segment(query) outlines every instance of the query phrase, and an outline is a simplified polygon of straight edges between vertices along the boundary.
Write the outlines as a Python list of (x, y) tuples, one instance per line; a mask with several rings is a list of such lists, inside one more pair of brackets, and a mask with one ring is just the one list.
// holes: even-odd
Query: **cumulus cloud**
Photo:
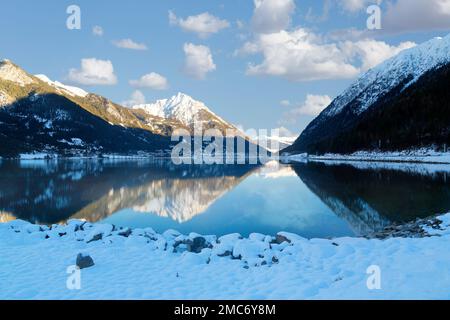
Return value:
[(131, 95), (130, 99), (122, 102), (122, 105), (129, 107), (132, 107), (138, 105), (145, 104), (146, 100), (145, 96), (144, 95), (141, 91), (137, 90), (135, 90)]
[(301, 106), (294, 110), (297, 114), (301, 115), (316, 116), (320, 114), (332, 101), (332, 99), (327, 95), (314, 95), (308, 94), (305, 101)]
[(202, 45), (195, 45), (191, 43), (186, 43), (183, 48), (184, 50), (185, 56), (184, 73), (189, 76), (196, 79), (204, 79), (209, 72), (216, 70), (216, 66), (214, 63), (212, 55), (209, 47)]
[(329, 44), (323, 43), (314, 35), (308, 32), (304, 29), (299, 28), (291, 32), (283, 30), (277, 33), (257, 35), (253, 42), (246, 43), (241, 50), (241, 53), (246, 53), (250, 54), (259, 53), (263, 54), (263, 61), (259, 64), (250, 64), (247, 69), (247, 75), (263, 75), (280, 76), (293, 81), (308, 81), (325, 79), (346, 78), (351, 78), (356, 76), (359, 72), (358, 68), (349, 63), (346, 57), (336, 44), (331, 43)]
[(195, 33), (202, 38), (206, 38), (213, 34), (217, 33), (224, 29), (229, 28), (230, 24), (227, 20), (221, 19), (212, 15), (207, 12), (194, 16), (190, 16), (185, 19), (179, 18), (171, 11), (169, 11), (169, 23), (172, 25), (180, 26), (183, 31)]
[(92, 30), (93, 35), (98, 36), (103, 36), (104, 32), (103, 28), (100, 26), (94, 26)]
[(241, 55), (262, 53), (263, 59), (259, 64), (250, 63), (247, 69), (247, 75), (265, 75), (282, 77), (292, 81), (310, 81), (330, 79), (337, 79), (354, 78), (364, 71), (380, 63), (405, 49), (412, 47), (415, 43), (405, 42), (395, 46), (391, 46), (381, 41), (371, 40), (327, 42), (321, 37), (303, 28), (299, 28), (292, 31), (283, 30), (279, 32), (268, 34), (257, 34), (252, 41), (245, 43), (237, 53)]
[(385, 29), (389, 32), (398, 33), (420, 31), (445, 30), (450, 29), (450, 0), (397, 0), (397, 1), (388, 1), (386, 11), (383, 15), (383, 29)]
[(147, 46), (146, 45), (142, 43), (138, 43), (128, 38), (129, 39), (124, 39), (112, 41), (113, 45), (114, 45), (119, 48), (129, 49), (134, 50), (148, 50)]
[(316, 116), (320, 114), (323, 110), (331, 104), (332, 100), (328, 95), (316, 95), (308, 94), (305, 101), (297, 107), (289, 111), (284, 113), (280, 122), (281, 124), (288, 125), (296, 124), (298, 120), (301, 116)]
[(117, 78), (114, 72), (114, 68), (112, 62), (109, 60), (101, 60), (94, 58), (90, 58), (86, 59), (81, 59), (81, 68), (79, 69), (74, 68), (69, 70), (68, 79), (70, 81), (77, 84), (90, 86), (97, 85), (115, 85), (117, 82)]
[(157, 73), (153, 72), (151, 72), (151, 73), (143, 75), (140, 79), (136, 80), (130, 80), (129, 82), (131, 86), (141, 88), (148, 88), (156, 90), (164, 90), (168, 88), (168, 83), (167, 79), (163, 76)]
[(349, 41), (345, 42), (342, 46), (344, 52), (346, 52), (349, 57), (355, 56), (359, 58), (362, 63), (361, 68), (360, 66), (361, 71), (366, 71), (371, 68), (396, 55), (403, 50), (411, 48), (417, 45), (413, 42), (408, 42), (410, 41), (400, 43), (398, 46), (392, 46), (381, 41), (372, 40), (366, 39), (368, 40), (364, 40), (353, 42)]
[(291, 17), (295, 10), (295, 4), (294, 0), (254, 0), (254, 5), (255, 7), (251, 23), (253, 30), (258, 33), (268, 33), (277, 32), (281, 30), (285, 29), (290, 25), (291, 21)]
[(382, 28), (384, 33), (401, 33), (422, 31), (447, 30), (450, 28), (450, 0), (388, 0), (384, 1), (380, 0), (337, 0), (345, 11), (353, 13), (364, 10), (371, 4), (385, 4), (382, 16)]

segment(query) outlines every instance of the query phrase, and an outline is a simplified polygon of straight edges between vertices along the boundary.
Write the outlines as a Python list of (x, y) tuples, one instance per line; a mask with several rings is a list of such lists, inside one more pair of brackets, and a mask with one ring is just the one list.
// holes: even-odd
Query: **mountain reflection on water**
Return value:
[(0, 164), (0, 223), (17, 218), (40, 224), (52, 224), (74, 219), (85, 219), (92, 222), (102, 221), (130, 227), (151, 227), (160, 232), (172, 228), (184, 233), (222, 234), (238, 232), (244, 235), (254, 232), (273, 234), (281, 230), (298, 233), (306, 237), (328, 237), (362, 235), (382, 228), (394, 222), (403, 222), (450, 210), (450, 187), (447, 181), (448, 172), (442, 168), (429, 171), (415, 167), (411, 170), (385, 167), (368, 167), (344, 164), (303, 163), (287, 165), (279, 165), (273, 162), (265, 166), (218, 165), (210, 166), (177, 166), (167, 161), (141, 161), (79, 160), (61, 161), (5, 161)]

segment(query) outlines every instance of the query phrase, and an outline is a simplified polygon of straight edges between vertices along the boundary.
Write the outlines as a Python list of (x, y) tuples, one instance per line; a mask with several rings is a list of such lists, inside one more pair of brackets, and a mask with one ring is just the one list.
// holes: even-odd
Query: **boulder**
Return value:
[(191, 239), (186, 240), (187, 251), (196, 253), (200, 253), (203, 249), (208, 248), (211, 246), (206, 240), (205, 238), (201, 236), (198, 236)]
[(286, 236), (279, 234), (277, 234), (275, 240), (274, 239), (273, 243), (278, 244), (282, 244), (284, 242), (290, 243), (291, 242)]
[(91, 267), (95, 265), (93, 259), (88, 255), (84, 255), (81, 253), (80, 252), (77, 256), (76, 261), (76, 265), (81, 269), (83, 269)]

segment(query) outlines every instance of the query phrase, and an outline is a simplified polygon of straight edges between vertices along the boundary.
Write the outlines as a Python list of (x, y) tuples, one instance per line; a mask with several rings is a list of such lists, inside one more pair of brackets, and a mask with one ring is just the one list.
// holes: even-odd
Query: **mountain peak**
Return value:
[(199, 101), (184, 93), (180, 92), (170, 98), (159, 100), (153, 103), (133, 106), (132, 109), (142, 109), (151, 115), (163, 118), (177, 120), (188, 126), (192, 125), (199, 113), (203, 111), (213, 114), (206, 106), (203, 102)]
[(33, 79), (22, 69), (7, 59), (3, 59), (0, 63), (0, 79), (1, 79), (17, 83), (18, 84), (23, 87), (24, 86), (33, 83)]
[(156, 116), (161, 118), (175, 120), (192, 129), (194, 128), (195, 122), (200, 122), (203, 124), (203, 128), (220, 129), (223, 133), (227, 129), (232, 129), (237, 130), (235, 126), (227, 122), (211, 111), (203, 102), (199, 101), (184, 93), (180, 92), (170, 98), (159, 100), (153, 103), (133, 106), (132, 109), (143, 109), (148, 115)]
[(196, 100), (190, 96), (184, 93), (180, 92), (177, 93), (177, 94), (168, 99), (168, 106), (175, 106), (179, 105), (180, 107), (189, 109), (196, 108), (201, 108), (207, 110), (209, 110), (203, 102)]
[(184, 93), (180, 92), (177, 93), (177, 94), (172, 97), (172, 99), (185, 100), (183, 99), (190, 100), (195, 100), (192, 97)]

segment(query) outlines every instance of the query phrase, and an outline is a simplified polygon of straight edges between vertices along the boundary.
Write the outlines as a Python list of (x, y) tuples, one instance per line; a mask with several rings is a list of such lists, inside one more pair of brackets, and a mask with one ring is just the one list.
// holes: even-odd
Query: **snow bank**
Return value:
[(53, 159), (59, 157), (55, 154), (44, 153), (38, 152), (34, 152), (36, 153), (23, 153), (19, 155), (20, 160), (38, 160), (49, 159)]
[(387, 152), (365, 151), (359, 151), (349, 155), (341, 154), (326, 154), (319, 156), (303, 154), (287, 156), (286, 160), (299, 162), (310, 161), (323, 161), (327, 160), (340, 161), (355, 161), (378, 162), (395, 162), (402, 163), (406, 162), (440, 164), (450, 164), (450, 152), (437, 152), (428, 148), (423, 148), (423, 149), (399, 151), (397, 152)]
[[(450, 277), (448, 272), (450, 265), (450, 252), (448, 248), (450, 237), (450, 213), (439, 218), (440, 224), (427, 229), (427, 238), (392, 238), (383, 240), (357, 238), (321, 239), (308, 240), (294, 234), (280, 233), (275, 237), (258, 234), (243, 238), (237, 233), (221, 237), (199, 235), (194, 233), (186, 236), (174, 230), (169, 230), (159, 235), (152, 228), (140, 229), (116, 228), (116, 226), (72, 220), (65, 225), (39, 226), (18, 220), (0, 224), (0, 299), (307, 299), (444, 299), (449, 298)], [(66, 285), (68, 278), (67, 268), (75, 264), (77, 257), (80, 253), (93, 259), (95, 265), (81, 270), (81, 290), (69, 290)], [(371, 290), (367, 288), (368, 268), (375, 265), (381, 269), (381, 290)]]

